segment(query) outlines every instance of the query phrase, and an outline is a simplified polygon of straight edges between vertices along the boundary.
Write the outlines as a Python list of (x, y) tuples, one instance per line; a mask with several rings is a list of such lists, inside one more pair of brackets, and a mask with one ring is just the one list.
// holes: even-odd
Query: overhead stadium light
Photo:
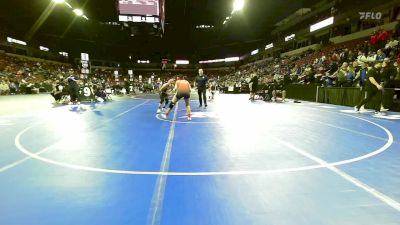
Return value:
[(269, 49), (274, 47), (273, 43), (269, 43), (271, 44), (266, 45), (265, 50)]
[(59, 52), (59, 54), (63, 56), (68, 57), (68, 53), (66, 52)]
[(243, 9), (245, 3), (244, 0), (235, 0), (233, 6), (233, 12), (240, 11)]
[(295, 38), (295, 34), (292, 34), (285, 37), (285, 42), (292, 40)]
[(228, 57), (230, 58), (225, 58), (224, 61), (227, 62), (233, 62), (241, 60), (240, 59), (240, 57)]
[(23, 45), (27, 45), (27, 43), (23, 41), (18, 40), (10, 37), (7, 37), (7, 42), (12, 43)]
[(42, 51), (49, 51), (49, 48), (43, 46), (39, 46), (39, 49)]
[(187, 60), (176, 60), (176, 63), (174, 64), (179, 65), (188, 65), (189, 63), (189, 61)]
[(252, 50), (251, 55), (255, 55), (259, 53), (259, 49), (257, 49), (253, 51)]
[(84, 13), (83, 12), (81, 9), (74, 9), (73, 12), (78, 16), (83, 16)]
[(214, 28), (214, 26), (212, 25), (197, 25), (196, 28), (199, 29), (205, 29)]
[(63, 3), (66, 1), (64, 0), (54, 0), (52, 1), (58, 4)]
[(213, 60), (207, 60), (201, 61), (198, 63), (202, 64), (215, 63), (221, 62), (225, 62), (225, 59), (215, 59)]
[(317, 30), (328, 26), (333, 24), (334, 22), (334, 17), (330, 17), (330, 18), (324, 20), (310, 26), (310, 32), (316, 31)]

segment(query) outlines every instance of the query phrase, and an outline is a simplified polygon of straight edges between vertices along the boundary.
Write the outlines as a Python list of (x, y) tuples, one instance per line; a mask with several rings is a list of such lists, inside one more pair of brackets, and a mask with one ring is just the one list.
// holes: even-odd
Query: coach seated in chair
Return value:
[(285, 82), (285, 77), (284, 75), (276, 74), (274, 77), (274, 90), (272, 91), (273, 101), (277, 101), (277, 95), (280, 94), (281, 94), (282, 98), (282, 102), (284, 102), (286, 97)]
[(314, 82), (314, 75), (313, 70), (311, 66), (308, 66), (304, 71), (302, 75), (298, 77), (298, 83), (303, 84), (309, 84)]

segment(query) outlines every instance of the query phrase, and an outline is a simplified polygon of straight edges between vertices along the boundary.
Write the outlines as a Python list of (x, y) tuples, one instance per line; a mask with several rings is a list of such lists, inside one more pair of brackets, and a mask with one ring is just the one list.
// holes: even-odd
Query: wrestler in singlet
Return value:
[(165, 115), (165, 117), (168, 117), (169, 114), (172, 110), (175, 104), (182, 98), (184, 98), (185, 102), (188, 119), (189, 120), (191, 120), (190, 98), (191, 89), (191, 85), (190, 84), (186, 79), (184, 76), (183, 78), (176, 81), (175, 86), (176, 93), (171, 103), (170, 104), (169, 109)]

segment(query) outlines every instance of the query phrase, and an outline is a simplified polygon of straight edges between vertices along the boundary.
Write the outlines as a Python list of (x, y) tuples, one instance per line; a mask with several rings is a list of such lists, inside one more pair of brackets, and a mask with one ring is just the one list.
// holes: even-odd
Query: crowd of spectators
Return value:
[(307, 85), (312, 84), (327, 87), (359, 87), (365, 85), (366, 74), (367, 70), (377, 63), (382, 63), (381, 80), (386, 88), (399, 87), (400, 77), (400, 48), (398, 36), (394, 35), (391, 37), (387, 31), (379, 30), (373, 34), (369, 40), (365, 39), (361, 39), (340, 44), (333, 44), (326, 46), (319, 50), (309, 50), (297, 56), (269, 59), (242, 66), (239, 70), (233, 71), (226, 76), (220, 77), (218, 81), (220, 86), (224, 88), (232, 87), (247, 91), (248, 86), (248, 82), (255, 74), (259, 77), (261, 85), (265, 87), (283, 83), (288, 84), (290, 83)]
[[(67, 87), (66, 79), (72, 75), (79, 79), (79, 71), (78, 67), (71, 64), (52, 62), (14, 55), (0, 53), (0, 95), (29, 94), (33, 94), (43, 92), (53, 92), (55, 85)], [(103, 89), (112, 89), (119, 93), (130, 93), (131, 91), (153, 93), (157, 91), (159, 86), (167, 80), (180, 74), (179, 72), (163, 72), (159, 71), (149, 72), (136, 72), (132, 78), (128, 75), (128, 71), (112, 68), (93, 68), (90, 75), (84, 82), (91, 86), (101, 87)], [(114, 73), (117, 69), (119, 73), (118, 79)]]
[[(400, 47), (397, 32), (390, 33), (384, 30), (378, 30), (368, 39), (361, 39), (340, 44), (332, 44), (317, 50), (309, 50), (299, 55), (272, 59), (271, 58), (244, 65), (238, 69), (229, 71), (205, 71), (212, 82), (216, 82), (221, 90), (225, 90), (229, 88), (239, 88), (241, 92), (248, 92), (249, 88), (248, 83), (256, 73), (262, 90), (277, 84), (281, 85), (291, 83), (308, 85), (312, 84), (327, 87), (358, 87), (364, 85), (368, 69), (376, 63), (384, 64), (382, 71), (382, 81), (386, 88), (398, 87), (400, 79)], [(61, 83), (69, 76), (79, 74), (78, 67), (73, 65), (46, 61), (37, 61), (32, 59), (0, 53), (0, 95), (15, 94), (29, 94), (43, 92), (51, 92), (54, 88), (54, 83)], [(119, 70), (118, 80), (114, 73), (116, 69), (94, 69), (85, 83), (102, 89), (111, 88), (115, 90), (124, 90), (123, 93), (138, 92), (147, 92), (154, 93), (158, 91), (159, 87), (169, 79), (183, 74), (191, 79), (195, 77), (195, 72), (165, 72), (161, 71), (147, 72), (136, 72), (131, 78), (126, 71)]]
[(0, 53), (0, 95), (13, 94), (30, 94), (44, 92), (51, 90), (53, 80), (58, 79), (61, 77), (65, 77), (71, 73), (75, 73), (72, 66), (68, 64), (53, 63), (46, 61), (38, 61), (23, 57), (8, 55), (4, 53)]

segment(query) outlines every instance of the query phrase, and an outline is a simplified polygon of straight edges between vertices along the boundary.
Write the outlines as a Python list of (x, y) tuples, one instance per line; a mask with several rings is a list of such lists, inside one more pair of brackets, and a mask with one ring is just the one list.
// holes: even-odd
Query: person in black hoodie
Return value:
[(254, 99), (256, 94), (258, 90), (258, 80), (259, 82), (257, 74), (254, 74), (254, 75), (250, 81), (249, 84), (250, 82), (251, 88), (250, 94), (250, 98), (249, 100), (253, 101), (256, 99)]
[[(374, 96), (382, 92), (383, 88), (380, 84), (381, 73), (380, 71), (382, 67), (382, 63), (378, 63), (367, 72), (366, 87), (367, 97), (361, 100), (359, 104), (355, 107), (355, 112), (359, 112), (361, 107), (365, 105), (367, 103), (371, 101)], [(381, 98), (379, 98), (379, 104), (375, 104), (374, 110), (375, 109), (375, 114), (383, 114), (380, 112), (381, 102)]]
[(67, 78), (69, 94), (70, 94), (70, 98), (72, 103), (77, 103), (79, 104), (78, 100), (79, 92), (79, 86), (77, 82), (77, 81), (73, 75), (72, 75)]

